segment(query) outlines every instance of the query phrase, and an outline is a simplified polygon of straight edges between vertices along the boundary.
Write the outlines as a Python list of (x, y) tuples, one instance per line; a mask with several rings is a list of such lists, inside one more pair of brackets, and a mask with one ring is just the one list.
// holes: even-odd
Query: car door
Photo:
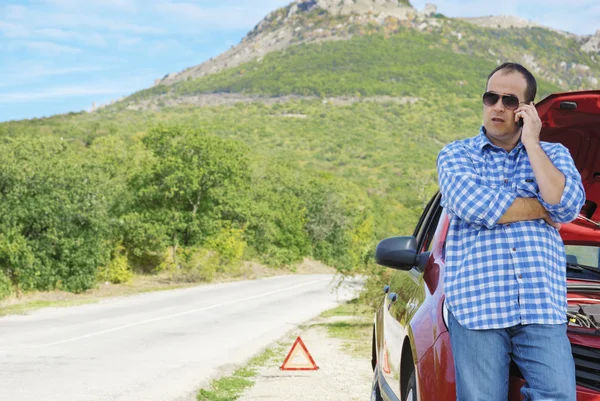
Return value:
[[(425, 299), (425, 290), (423, 286), (423, 266), (414, 266), (410, 271), (396, 271), (392, 274), (389, 285), (390, 289), (383, 308), (383, 339), (381, 361), (381, 371), (384, 378), (397, 397), (401, 400), (401, 390), (405, 387), (402, 383), (401, 360), (404, 341), (409, 334), (409, 323)], [(423, 253), (423, 257), (427, 258), (441, 212), (440, 201), (440, 194), (436, 193), (425, 208), (414, 231), (413, 236), (417, 239), (418, 249)]]

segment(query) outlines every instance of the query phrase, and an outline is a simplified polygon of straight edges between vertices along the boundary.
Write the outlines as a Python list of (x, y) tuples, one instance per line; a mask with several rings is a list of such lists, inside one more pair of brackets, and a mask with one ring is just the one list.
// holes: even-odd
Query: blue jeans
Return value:
[(527, 383), (522, 387), (521, 392), (525, 400), (540, 401), (576, 401), (575, 371), (570, 342), (566, 334), (566, 324), (552, 325), (533, 324), (529, 325), (519, 325), (504, 329), (470, 330), (463, 327), (457, 322), (453, 315), (448, 312), (448, 324), (456, 374), (457, 401), (507, 401), (508, 395), (510, 363), (512, 359), (520, 369)]

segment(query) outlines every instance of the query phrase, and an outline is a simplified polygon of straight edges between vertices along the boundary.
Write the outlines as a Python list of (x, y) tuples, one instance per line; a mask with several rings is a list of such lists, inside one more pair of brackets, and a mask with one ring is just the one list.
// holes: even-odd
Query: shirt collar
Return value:
[[(499, 147), (491, 143), (488, 137), (487, 138), (485, 127), (481, 126), (479, 131), (479, 135), (475, 139), (475, 144), (478, 150), (479, 149), (482, 153), (486, 146), (489, 146), (500, 149)], [(520, 139), (513, 151), (519, 151), (523, 146), (522, 141), (521, 143)]]

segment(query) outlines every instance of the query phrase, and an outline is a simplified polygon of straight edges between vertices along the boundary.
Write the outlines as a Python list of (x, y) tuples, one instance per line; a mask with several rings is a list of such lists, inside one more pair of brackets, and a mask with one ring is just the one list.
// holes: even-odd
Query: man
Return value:
[(569, 341), (566, 335), (566, 266), (564, 246), (558, 231), (560, 224), (576, 219), (585, 199), (581, 178), (567, 149), (559, 144), (540, 142), (541, 121), (533, 104), (537, 88), (535, 79), (527, 69), (517, 63), (504, 63), (488, 76), (486, 91), (483, 96), (483, 123), (478, 136), (449, 144), (438, 154), (438, 172), (443, 204), (451, 217), (446, 248), (445, 290), (449, 312), (448, 325), (455, 362), (457, 399), (461, 401), (507, 401), (510, 358), (520, 369), (527, 383), (521, 391), (527, 400), (576, 400), (574, 364)]

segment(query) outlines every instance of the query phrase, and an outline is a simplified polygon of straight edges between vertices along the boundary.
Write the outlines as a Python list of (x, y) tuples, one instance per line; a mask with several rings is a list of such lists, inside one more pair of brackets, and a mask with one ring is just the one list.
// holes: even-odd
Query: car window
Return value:
[(435, 212), (429, 224), (428, 229), (425, 235), (422, 246), (419, 248), (424, 252), (432, 251), (431, 250), (433, 243), (434, 238), (443, 209), (439, 203), (436, 208)]
[(578, 245), (565, 245), (565, 249), (567, 256), (568, 260), (577, 264), (590, 267), (596, 268), (600, 268), (600, 247), (596, 246)]
[(430, 202), (422, 220), (421, 224), (416, 236), (419, 251), (427, 251), (431, 244), (433, 236), (435, 232), (438, 220), (441, 213), (441, 207), (439, 206), (440, 200), (440, 194), (438, 191), (434, 196)]
[(417, 224), (413, 233), (413, 237), (417, 238), (419, 237), (419, 233), (422, 229), (427, 216), (436, 198), (434, 195), (425, 207), (423, 212)]

